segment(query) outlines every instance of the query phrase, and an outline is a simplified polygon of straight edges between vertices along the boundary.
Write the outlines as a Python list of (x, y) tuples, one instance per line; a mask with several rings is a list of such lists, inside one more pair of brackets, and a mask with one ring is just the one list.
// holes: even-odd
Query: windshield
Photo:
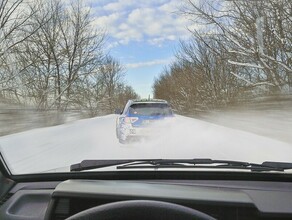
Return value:
[(168, 116), (172, 114), (170, 107), (166, 104), (152, 103), (144, 103), (140, 104), (135, 104), (131, 105), (129, 109), (129, 113), (132, 115), (148, 116), (152, 116), (159, 115)]
[[(146, 160), (155, 163), (160, 159), (175, 159), (173, 167), (168, 166), (169, 171), (178, 172), (176, 160), (185, 159), (211, 159), (207, 161), (240, 161), (244, 163), (224, 163), (225, 168), (240, 164), (254, 168), (253, 163), (261, 164), (266, 161), (292, 163), (292, 37), (291, 0), (262, 0), (252, 1), (230, 0), (153, 0), (146, 1), (110, 0), (2, 0), (0, 4), (0, 148), (1, 156), (11, 174), (70, 172), (70, 166), (85, 160)], [(107, 169), (122, 172), (127, 166), (119, 170), (114, 166)], [(284, 171), (279, 170), (273, 171), (291, 174), (292, 168)], [(188, 168), (190, 172), (196, 171), (196, 167)], [(161, 170), (165, 163), (161, 167), (156, 166), (155, 170)], [(202, 167), (208, 171), (210, 165)]]

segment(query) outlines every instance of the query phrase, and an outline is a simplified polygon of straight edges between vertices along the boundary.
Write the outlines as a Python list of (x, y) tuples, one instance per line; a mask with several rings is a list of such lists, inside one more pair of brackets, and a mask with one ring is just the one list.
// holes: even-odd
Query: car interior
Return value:
[(0, 0), (0, 220), (215, 220), (292, 220), (292, 0)]
[(228, 219), (232, 220), (275, 219), (292, 219), (292, 188), (291, 177), (284, 174), (249, 173), (225, 172), (195, 172), (185, 171), (181, 172), (161, 171), (149, 171), (89, 172), (80, 172), (49, 174), (36, 174), (9, 176), (2, 166), (1, 185), (0, 219), (18, 220), (35, 219), (55, 220), (68, 219)]

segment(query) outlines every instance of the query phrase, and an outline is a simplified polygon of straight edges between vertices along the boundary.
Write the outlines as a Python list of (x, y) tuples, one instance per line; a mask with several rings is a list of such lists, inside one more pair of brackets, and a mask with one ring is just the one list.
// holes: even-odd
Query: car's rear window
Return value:
[(129, 113), (132, 115), (137, 115), (154, 116), (168, 116), (172, 115), (172, 111), (169, 105), (164, 103), (141, 103), (137, 104), (132, 104), (129, 109)]

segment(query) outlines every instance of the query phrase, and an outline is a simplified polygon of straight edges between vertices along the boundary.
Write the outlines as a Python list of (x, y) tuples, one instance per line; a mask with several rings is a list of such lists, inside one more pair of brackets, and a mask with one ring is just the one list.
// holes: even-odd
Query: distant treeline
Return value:
[(176, 55), (175, 61), (164, 69), (153, 85), (154, 97), (168, 100), (177, 111), (184, 114), (221, 108), (250, 100), (255, 100), (261, 96), (292, 93), (292, 23), (291, 16), (292, 0), (279, 0), (239, 1), (235, 0), (227, 1), (216, 0), (206, 1), (188, 0), (180, 9), (181, 16), (184, 16), (194, 23), (188, 28), (192, 35), (190, 40), (182, 41)]

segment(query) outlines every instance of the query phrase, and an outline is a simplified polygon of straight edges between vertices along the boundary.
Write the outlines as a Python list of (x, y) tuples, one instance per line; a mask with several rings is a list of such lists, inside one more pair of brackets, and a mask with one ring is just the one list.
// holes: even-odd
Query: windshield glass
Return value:
[[(291, 0), (261, 0), (253, 1), (231, 0), (136, 0), (1, 0), (0, 8), (0, 152), (10, 172), (15, 175), (20, 174), (55, 172), (70, 172), (70, 165), (79, 163), (84, 160), (165, 159), (194, 159), (230, 160), (261, 164), (266, 161), (292, 163), (292, 37)], [(292, 173), (291, 168), (283, 173)], [(115, 166), (107, 169), (117, 170)], [(194, 172), (196, 168), (187, 170)]]
[(152, 103), (145, 103), (141, 104), (135, 104), (131, 105), (129, 109), (129, 113), (132, 115), (148, 116), (163, 115), (168, 115), (168, 116), (172, 114), (170, 107), (166, 104)]

